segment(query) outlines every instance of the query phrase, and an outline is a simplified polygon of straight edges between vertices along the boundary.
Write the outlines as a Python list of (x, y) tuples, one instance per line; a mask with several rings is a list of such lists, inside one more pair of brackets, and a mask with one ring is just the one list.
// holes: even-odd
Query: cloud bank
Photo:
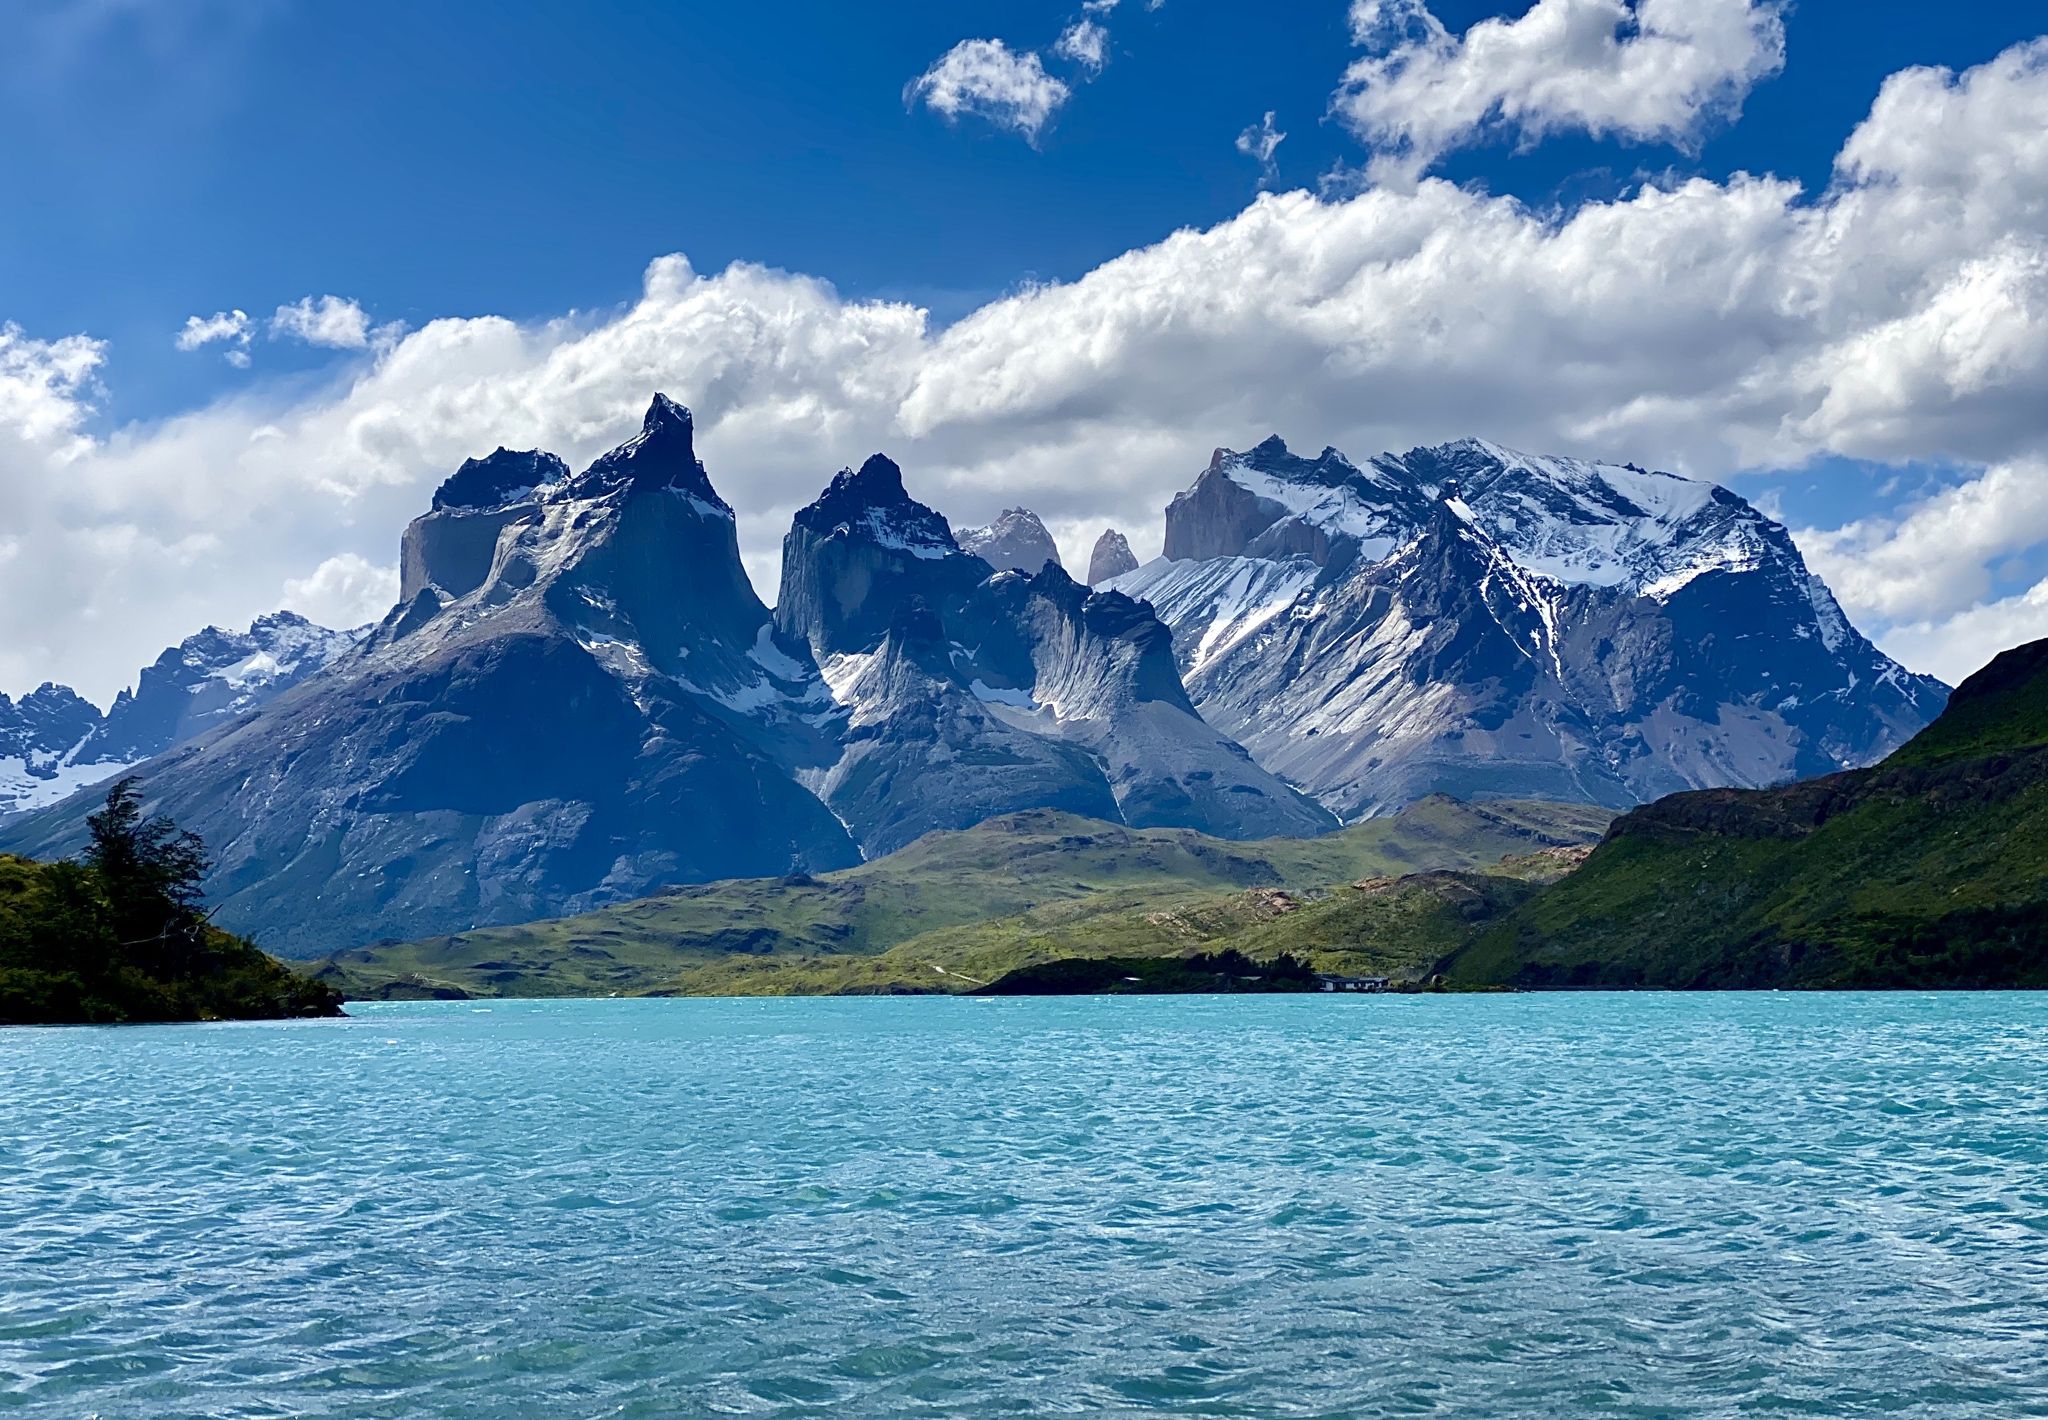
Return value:
[(1826, 192), (1766, 177), (1678, 181), (1558, 215), (1430, 179), (1331, 201), (1301, 191), (1262, 195), (1232, 219), (1124, 254), (1072, 282), (1029, 288), (938, 332), (912, 305), (845, 298), (822, 280), (743, 264), (705, 274), (677, 255), (650, 264), (639, 299), (607, 315), (524, 324), (496, 317), (439, 320), (344, 357), (345, 373), (324, 390), (256, 388), (179, 418), (87, 439), (103, 347), (83, 335), (48, 340), (0, 327), (0, 475), (13, 516), (0, 540), (0, 688), (63, 678), (102, 698), (164, 645), (207, 621), (241, 621), (286, 602), (333, 617), (365, 614), (384, 593), (400, 528), (457, 462), (502, 443), (586, 459), (628, 435), (657, 387), (694, 406), (711, 476), (738, 511), (750, 570), (770, 593), (786, 519), (841, 466), (888, 449), (920, 496), (969, 523), (1021, 502), (1038, 510), (1077, 559), (1107, 521), (1128, 531), (1142, 556), (1158, 549), (1160, 509), (1222, 443), (1242, 447), (1274, 430), (1310, 449), (1330, 442), (1357, 455), (1476, 432), (1522, 448), (1616, 458), (1710, 476), (1797, 465), (1820, 454), (1966, 467), (1964, 485), (1889, 519), (1802, 534), (1856, 616), (1917, 667), (1957, 676), (1981, 639), (2036, 630), (2046, 594), (1999, 600), (1992, 572), (2048, 533), (2039, 495), (2048, 447), (2048, 42), (2033, 42), (1965, 74), (1921, 68), (1893, 76), (1843, 149)]

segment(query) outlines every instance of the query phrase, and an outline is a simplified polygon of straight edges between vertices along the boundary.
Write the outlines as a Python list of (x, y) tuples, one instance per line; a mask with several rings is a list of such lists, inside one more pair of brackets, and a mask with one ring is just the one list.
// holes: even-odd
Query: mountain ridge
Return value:
[(1220, 448), (1191, 487), (1167, 506), (1167, 555), (1109, 583), (1152, 604), (1173, 631), (1186, 685), (1206, 718), (1343, 818), (1384, 811), (1427, 791), (1563, 796), (1623, 807), (1681, 789), (1716, 784), (1759, 785), (1879, 758), (1934, 716), (1946, 687), (1903, 670), (1857, 633), (1782, 528), (1723, 487), (1633, 467), (1524, 455), (1475, 438), (1354, 463), (1333, 448), (1305, 460), (1274, 436), (1242, 454)]
[(0, 818), (53, 804), (78, 791), (114, 779), (125, 770), (198, 735), (217, 723), (249, 712), (323, 668), (355, 645), (366, 631), (332, 631), (289, 611), (259, 616), (244, 633), (208, 625), (167, 650), (139, 673), (135, 686), (121, 690), (104, 714), (69, 687), (46, 683), (17, 702), (0, 693)]

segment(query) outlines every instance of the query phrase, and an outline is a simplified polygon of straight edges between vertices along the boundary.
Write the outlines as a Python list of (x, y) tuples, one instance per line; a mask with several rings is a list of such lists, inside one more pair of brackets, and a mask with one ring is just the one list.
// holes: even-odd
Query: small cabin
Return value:
[(1387, 991), (1391, 980), (1384, 976), (1349, 976), (1324, 974), (1319, 977), (1322, 991), (1328, 992), (1378, 993)]

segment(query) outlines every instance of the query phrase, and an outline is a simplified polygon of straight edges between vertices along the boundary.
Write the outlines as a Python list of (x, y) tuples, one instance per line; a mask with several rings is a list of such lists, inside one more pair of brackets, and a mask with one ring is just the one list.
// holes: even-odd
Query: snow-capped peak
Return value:
[[(1218, 451), (1205, 478), (1219, 477), (1252, 495), (1267, 513), (1254, 518), (1237, 508), (1235, 548), (1270, 556), (1272, 543), (1291, 553), (1306, 550), (1301, 536), (1279, 537), (1289, 523), (1311, 529), (1332, 543), (1348, 541), (1364, 561), (1383, 560), (1424, 526), (1436, 501), (1455, 492), (1464, 518), (1525, 569), (1565, 583), (1631, 587), (1647, 595), (1666, 595), (1706, 570), (1753, 567), (1772, 541), (1769, 521), (1736, 496), (1708, 482), (1627, 465), (1527, 454), (1479, 437), (1379, 456), (1361, 468), (1332, 448), (1313, 460), (1295, 456), (1276, 435), (1245, 452)], [(1169, 524), (1201, 497), (1201, 482), (1169, 509)]]
[(796, 524), (823, 536), (842, 531), (871, 541), (889, 550), (907, 552), (920, 559), (940, 559), (960, 552), (946, 518), (909, 496), (904, 486), (900, 466), (883, 454), (874, 454), (857, 469), (841, 469), (817, 500), (796, 514)]
[(1048, 564), (1061, 565), (1057, 545), (1037, 515), (1024, 507), (1006, 510), (987, 527), (962, 529), (955, 535), (958, 546), (964, 551), (980, 557), (998, 570), (1012, 569), (1034, 574)]

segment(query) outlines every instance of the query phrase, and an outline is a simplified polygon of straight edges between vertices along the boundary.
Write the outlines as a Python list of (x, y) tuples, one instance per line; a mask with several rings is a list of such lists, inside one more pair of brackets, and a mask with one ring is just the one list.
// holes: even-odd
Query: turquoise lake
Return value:
[(0, 1033), (0, 1413), (74, 1417), (635, 1417), (721, 1415), (1660, 1416), (2048, 1416), (2048, 995), (1580, 995), (1508, 997), (722, 1000), (361, 1004), (350, 1021)]

